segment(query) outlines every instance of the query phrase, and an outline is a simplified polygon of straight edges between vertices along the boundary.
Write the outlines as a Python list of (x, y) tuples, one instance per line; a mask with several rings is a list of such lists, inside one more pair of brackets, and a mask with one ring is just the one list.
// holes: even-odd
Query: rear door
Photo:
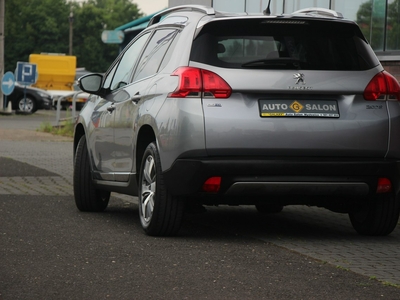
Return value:
[(115, 147), (118, 151), (115, 156), (115, 169), (117, 181), (128, 181), (128, 176), (134, 168), (134, 157), (136, 142), (137, 132), (140, 127), (136, 125), (141, 115), (145, 115), (157, 96), (157, 73), (159, 72), (160, 66), (169, 47), (177, 32), (177, 29), (166, 29), (156, 30), (145, 47), (138, 61), (131, 79), (132, 82), (123, 88), (123, 93), (120, 91), (120, 96), (115, 98), (114, 126), (115, 138)]
[(113, 155), (114, 133), (111, 124), (114, 116), (108, 111), (112, 103), (98, 96), (92, 96), (91, 102), (94, 106), (88, 131), (88, 141), (90, 145), (89, 149), (91, 149), (91, 156), (93, 161), (94, 177), (97, 179), (110, 180), (114, 180), (113, 165), (114, 160)]
[[(118, 125), (115, 120), (116, 114), (116, 105), (123, 100), (129, 98), (129, 94), (125, 91), (126, 87), (129, 83), (134, 69), (135, 63), (139, 56), (149, 36), (149, 32), (138, 38), (132, 45), (128, 46), (126, 50), (113, 65), (106, 75), (103, 88), (110, 92), (103, 98), (97, 95), (96, 106), (94, 110), (92, 123), (93, 127), (90, 137), (90, 143), (92, 144), (94, 165), (96, 177), (106, 180), (118, 180), (118, 175), (114, 174), (118, 171), (116, 160), (124, 153), (124, 149), (116, 142), (115, 135), (115, 129)], [(123, 120), (119, 114), (118, 120)]]

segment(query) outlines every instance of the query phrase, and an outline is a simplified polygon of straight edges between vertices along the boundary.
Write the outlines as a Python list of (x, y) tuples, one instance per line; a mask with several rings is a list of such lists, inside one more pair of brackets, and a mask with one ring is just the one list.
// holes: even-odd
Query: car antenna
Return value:
[(269, 0), (267, 8), (263, 11), (263, 14), (269, 16), (271, 14), (270, 7), (271, 0)]

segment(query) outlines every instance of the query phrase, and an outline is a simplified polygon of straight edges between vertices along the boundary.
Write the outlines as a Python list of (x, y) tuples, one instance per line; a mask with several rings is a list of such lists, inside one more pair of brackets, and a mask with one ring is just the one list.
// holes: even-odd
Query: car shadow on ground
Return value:
[[(193, 238), (193, 239), (230, 236), (264, 237), (271, 241), (286, 239), (306, 240), (310, 242), (316, 241), (320, 242), (324, 240), (337, 241), (350, 240), (354, 242), (360, 241), (383, 242), (397, 242), (399, 237), (398, 229), (390, 235), (381, 237), (360, 236), (352, 227), (347, 214), (334, 213), (322, 208), (299, 206), (286, 206), (282, 212), (274, 214), (260, 214), (253, 206), (240, 206), (236, 207), (220, 206), (218, 207), (207, 207), (207, 212), (199, 214), (192, 214), (186, 213), (180, 230), (177, 237)], [(116, 199), (111, 200), (108, 208), (104, 213), (109, 218), (116, 222), (121, 226), (133, 227), (143, 234), (140, 223), (137, 203), (130, 203)]]

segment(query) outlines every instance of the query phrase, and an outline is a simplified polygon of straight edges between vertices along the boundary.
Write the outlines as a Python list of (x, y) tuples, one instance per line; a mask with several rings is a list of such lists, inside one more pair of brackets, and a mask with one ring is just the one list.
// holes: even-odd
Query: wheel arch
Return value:
[(79, 141), (84, 134), (85, 136), (85, 131), (83, 125), (79, 123), (75, 126), (74, 136), (73, 145), (73, 149), (74, 157), (76, 152), (76, 151)]
[[(138, 133), (136, 145), (136, 154), (135, 158), (136, 162), (135, 167), (136, 174), (139, 174), (139, 171), (144, 153), (146, 148), (151, 142), (156, 141), (156, 137), (153, 128), (149, 125), (145, 125), (140, 128), (140, 129)], [(137, 182), (139, 179), (137, 175), (137, 177)]]
[(18, 97), (18, 101), (19, 101), (25, 98), (25, 97), (28, 98), (29, 98), (34, 101), (37, 106), (38, 98), (38, 97), (31, 93), (27, 92), (26, 95), (22, 94)]

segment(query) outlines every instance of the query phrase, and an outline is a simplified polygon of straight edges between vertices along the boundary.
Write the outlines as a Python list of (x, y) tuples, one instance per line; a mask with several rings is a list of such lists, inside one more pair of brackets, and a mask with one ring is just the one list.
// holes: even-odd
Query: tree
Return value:
[(69, 17), (71, 6), (74, 14), (73, 29), (73, 55), (77, 56), (78, 65), (94, 72), (104, 72), (118, 54), (118, 45), (106, 45), (101, 40), (101, 33), (106, 28), (110, 30), (143, 16), (138, 9), (137, 5), (127, 0), (90, 0), (81, 4), (75, 2), (67, 3), (67, 0), (13, 0), (6, 2), (5, 13), (5, 71), (14, 71), (18, 61), (29, 61), (29, 54), (46, 52), (55, 53), (69, 53)]
[(93, 72), (105, 72), (108, 67), (118, 54), (119, 50), (119, 45), (113, 44), (104, 44), (101, 40), (101, 34), (103, 30), (111, 30), (121, 25), (134, 20), (142, 16), (137, 7), (137, 5), (132, 3), (128, 0), (90, 0), (80, 6), (75, 4), (73, 9), (74, 13), (74, 52), (78, 59), (78, 64)]
[(66, 5), (65, 0), (14, 0), (5, 2), (5, 71), (14, 71), (16, 66), (17, 61), (28, 61), (30, 53), (51, 52), (60, 52), (65, 53), (68, 48), (68, 35), (65, 36), (65, 32), (68, 32), (68, 24), (60, 20), (67, 18), (69, 12), (65, 9)]

